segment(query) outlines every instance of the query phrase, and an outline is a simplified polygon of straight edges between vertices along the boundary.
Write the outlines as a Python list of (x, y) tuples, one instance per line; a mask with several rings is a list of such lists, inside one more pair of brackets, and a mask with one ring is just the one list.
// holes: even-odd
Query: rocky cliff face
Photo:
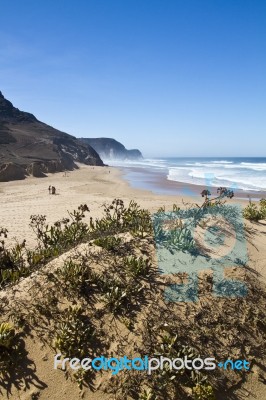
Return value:
[(21, 121), (36, 122), (37, 120), (35, 116), (29, 113), (20, 111), (19, 109), (14, 107), (12, 103), (6, 99), (4, 97), (1, 91), (0, 92), (0, 121), (8, 121), (12, 122), (17, 121)]
[(127, 150), (124, 145), (117, 141), (111, 138), (82, 138), (81, 141), (88, 144), (96, 150), (102, 158), (107, 160), (109, 159), (128, 160), (132, 160), (143, 159), (142, 155), (140, 151), (136, 149), (131, 150)]
[(23, 179), (28, 175), (42, 177), (49, 172), (58, 172), (78, 168), (76, 162), (83, 163), (89, 165), (104, 165), (97, 152), (89, 145), (70, 135), (60, 131), (44, 123), (37, 120), (35, 116), (29, 113), (23, 112), (13, 106), (11, 102), (4, 98), (3, 94), (0, 91), (0, 181), (6, 181), (19, 179)]

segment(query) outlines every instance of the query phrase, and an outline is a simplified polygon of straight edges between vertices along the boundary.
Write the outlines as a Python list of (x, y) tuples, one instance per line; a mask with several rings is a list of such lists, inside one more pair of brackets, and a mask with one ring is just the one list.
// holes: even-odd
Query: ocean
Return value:
[[(230, 188), (236, 192), (243, 193), (251, 193), (258, 194), (262, 192), (266, 192), (266, 158), (235, 158), (231, 157), (223, 158), (217, 158), (213, 157), (205, 158), (152, 158), (135, 161), (104, 160), (110, 165), (123, 168), (126, 177), (132, 186), (151, 190), (157, 193), (166, 193), (175, 189), (174, 185), (168, 188), (161, 184), (164, 180), (192, 185), (197, 185), (216, 188), (220, 186)], [(176, 188), (176, 193), (180, 192), (180, 188)]]

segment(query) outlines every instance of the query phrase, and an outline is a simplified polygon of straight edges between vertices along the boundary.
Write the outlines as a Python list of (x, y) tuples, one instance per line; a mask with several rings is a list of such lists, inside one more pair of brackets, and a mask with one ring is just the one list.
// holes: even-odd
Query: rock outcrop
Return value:
[(1, 165), (0, 166), (0, 182), (5, 182), (13, 180), (20, 180), (25, 179), (25, 178), (27, 174), (25, 169), (21, 166), (11, 162), (9, 163), (5, 163)]
[(104, 165), (99, 155), (91, 146), (68, 134), (60, 131), (40, 121), (33, 115), (29, 113), (21, 111), (13, 106), (11, 102), (6, 99), (0, 91), (0, 181), (6, 181), (19, 179), (23, 179), (30, 174), (37, 177), (44, 177), (47, 172), (58, 172), (78, 168), (77, 162), (89, 165)]
[(136, 149), (127, 150), (124, 145), (114, 139), (110, 138), (82, 138), (81, 141), (89, 145), (94, 148), (101, 157), (106, 160), (110, 160), (114, 159), (121, 160), (133, 160), (142, 159), (143, 157), (140, 151)]

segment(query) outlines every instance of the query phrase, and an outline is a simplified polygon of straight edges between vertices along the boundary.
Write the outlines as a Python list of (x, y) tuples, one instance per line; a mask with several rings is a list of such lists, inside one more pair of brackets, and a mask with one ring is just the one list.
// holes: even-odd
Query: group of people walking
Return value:
[(49, 186), (48, 190), (49, 192), (49, 194), (54, 194), (55, 196), (56, 192), (56, 188), (53, 186)]

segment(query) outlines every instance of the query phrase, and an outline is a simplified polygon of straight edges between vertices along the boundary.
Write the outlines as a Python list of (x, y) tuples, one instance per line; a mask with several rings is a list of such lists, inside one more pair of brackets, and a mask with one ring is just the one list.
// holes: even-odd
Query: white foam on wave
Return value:
[(251, 163), (241, 162), (240, 165), (240, 167), (248, 169), (252, 169), (258, 171), (266, 171), (266, 163)]
[(202, 162), (204, 163), (196, 162), (194, 163), (186, 163), (187, 166), (203, 167), (208, 168), (216, 168), (220, 167), (226, 169), (238, 169), (260, 171), (266, 171), (266, 163), (243, 163), (237, 164), (221, 163), (209, 162), (211, 163)]
[(102, 160), (107, 164), (111, 166), (118, 167), (129, 167), (148, 168), (165, 169), (166, 167), (166, 160), (160, 159), (152, 159), (132, 160), (125, 160), (107, 159)]
[(226, 160), (217, 160), (195, 159), (195, 161), (186, 159), (157, 159), (147, 158), (149, 159), (135, 160), (103, 160), (110, 165), (120, 167), (132, 167), (157, 171), (166, 172), (168, 180), (197, 185), (218, 187), (222, 186), (245, 190), (262, 191), (266, 190), (266, 162), (248, 162), (237, 160), (232, 161)]
[(212, 163), (217, 164), (233, 164), (233, 161), (230, 161), (222, 160), (220, 161), (212, 161)]
[(203, 167), (194, 166), (194, 168), (190, 167), (170, 167), (168, 171), (167, 179), (174, 181), (197, 185), (218, 187), (223, 186), (230, 187), (236, 189), (260, 191), (262, 190), (266, 190), (266, 178), (265, 174), (261, 175), (253, 175), (250, 171), (244, 172), (243, 169), (236, 170), (235, 168), (231, 169), (217, 168)]

